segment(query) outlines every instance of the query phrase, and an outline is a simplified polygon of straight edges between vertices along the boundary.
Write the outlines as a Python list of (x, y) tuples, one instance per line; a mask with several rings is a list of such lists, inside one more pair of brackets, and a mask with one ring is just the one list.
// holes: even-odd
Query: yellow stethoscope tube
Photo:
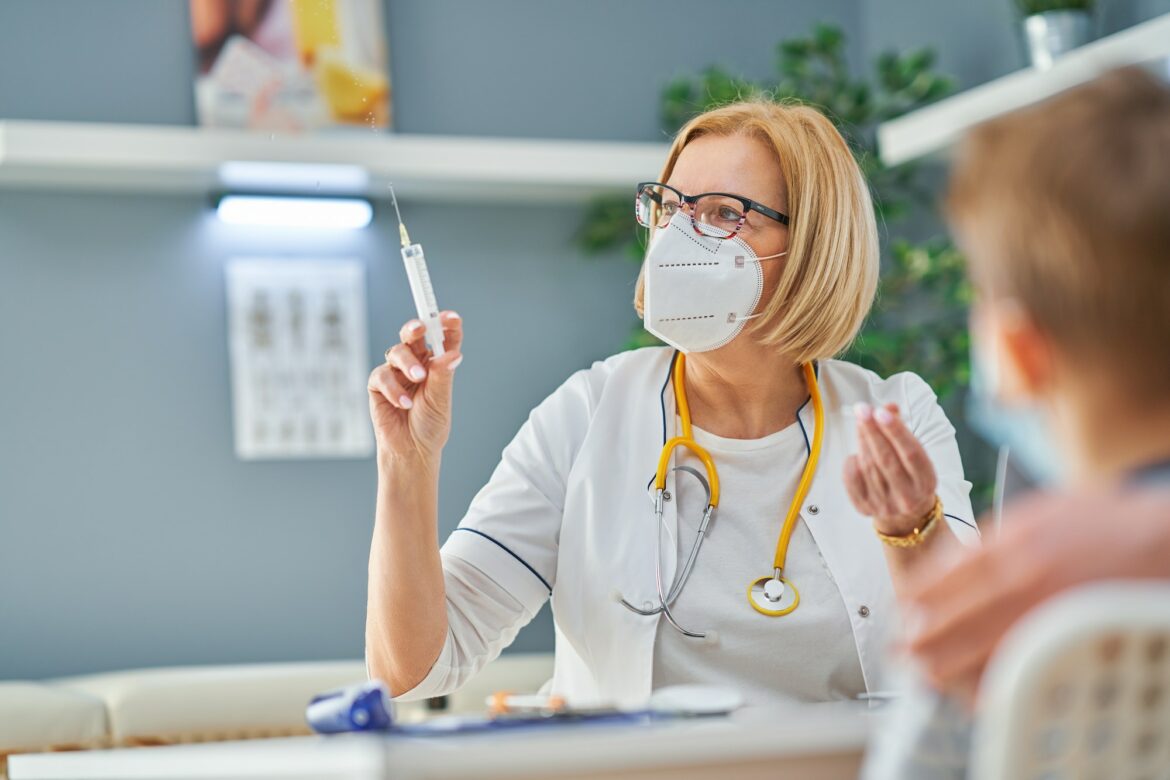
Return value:
[(672, 438), (665, 443), (661, 452), (656, 472), (655, 482), (656, 490), (661, 492), (665, 489), (670, 459), (675, 449), (680, 446), (690, 450), (703, 464), (707, 473), (710, 491), (709, 508), (713, 509), (718, 506), (720, 494), (718, 474), (712, 456), (693, 439), (691, 419), (684, 381), (685, 371), (685, 355), (678, 352), (672, 372), (672, 379), (678, 412), (682, 422), (682, 435)]
[[(824, 428), (824, 410), (815, 370), (811, 363), (804, 363), (802, 369), (809, 391), (815, 419), (814, 434), (809, 456), (783, 524), (774, 555), (772, 574), (752, 581), (747, 586), (748, 603), (757, 611), (768, 616), (781, 616), (791, 613), (799, 605), (799, 591), (783, 577), (787, 553), (802, 507), (815, 475), (822, 447)], [(677, 448), (682, 447), (693, 452), (704, 465), (709, 483), (710, 496), (700, 534), (705, 533), (706, 524), (719, 502), (719, 483), (717, 469), (709, 452), (694, 440), (690, 412), (685, 389), (685, 355), (678, 353), (672, 372), (672, 380), (678, 413), (682, 423), (682, 434), (667, 441), (661, 451), (655, 476), (657, 503), (661, 507), (661, 498), (665, 489), (670, 459)], [(790, 598), (785, 598), (787, 589), (792, 591)], [(671, 588), (675, 592), (682, 588)]]

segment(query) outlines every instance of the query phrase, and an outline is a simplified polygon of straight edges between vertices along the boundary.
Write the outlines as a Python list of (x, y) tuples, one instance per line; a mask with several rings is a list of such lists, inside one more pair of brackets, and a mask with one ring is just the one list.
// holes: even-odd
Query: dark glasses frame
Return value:
[[(708, 196), (718, 196), (736, 200), (742, 204), (741, 217), (732, 233), (725, 238), (731, 238), (738, 234), (746, 220), (749, 211), (755, 211), (785, 226), (790, 225), (790, 218), (785, 214), (770, 208), (759, 202), (737, 194), (720, 192), (707, 192), (694, 195), (685, 195), (678, 189), (660, 182), (642, 182), (637, 185), (635, 201), (636, 217), (639, 213), (639, 204), (643, 194), (652, 187), (658, 187), (669, 190), (678, 196), (680, 203), (691, 206), (690, 215), (693, 228), (702, 235), (707, 235), (697, 226), (694, 205), (702, 198)], [(662, 200), (651, 190), (648, 196), (658, 204), (662, 206)]]

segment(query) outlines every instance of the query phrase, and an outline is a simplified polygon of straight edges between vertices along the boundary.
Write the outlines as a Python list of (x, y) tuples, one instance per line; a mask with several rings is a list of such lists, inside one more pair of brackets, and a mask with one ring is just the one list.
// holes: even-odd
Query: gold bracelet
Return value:
[(875, 529), (875, 533), (883, 543), (889, 546), (899, 548), (908, 548), (915, 547), (923, 543), (932, 530), (938, 525), (943, 516), (943, 508), (941, 500), (936, 495), (933, 506), (926, 515), (924, 515), (919, 525), (907, 534), (898, 536), (885, 534)]

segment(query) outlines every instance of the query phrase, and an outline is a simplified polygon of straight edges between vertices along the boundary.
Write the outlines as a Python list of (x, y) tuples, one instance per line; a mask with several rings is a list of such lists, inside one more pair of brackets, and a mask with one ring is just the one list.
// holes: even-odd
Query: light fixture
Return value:
[(218, 218), (227, 224), (276, 227), (330, 229), (358, 229), (366, 227), (371, 222), (373, 212), (371, 203), (367, 200), (358, 198), (324, 198), (257, 195), (225, 195), (217, 203)]
[(311, 193), (315, 195), (359, 195), (367, 191), (369, 184), (369, 175), (366, 169), (357, 165), (331, 164), (315, 164), (261, 161), (226, 161), (218, 167), (218, 178), (224, 190), (239, 192), (283, 194), (298, 193)]

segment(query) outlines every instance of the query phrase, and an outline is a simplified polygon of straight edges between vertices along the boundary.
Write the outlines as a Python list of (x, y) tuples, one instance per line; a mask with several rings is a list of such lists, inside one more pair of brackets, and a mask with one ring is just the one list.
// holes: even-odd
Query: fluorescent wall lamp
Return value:
[(221, 186), (226, 191), (281, 194), (296, 193), (312, 193), (316, 195), (361, 195), (369, 188), (369, 174), (363, 167), (355, 165), (319, 164), (251, 161), (229, 161), (219, 165), (218, 176)]
[(217, 203), (217, 216), (225, 223), (236, 225), (300, 228), (333, 229), (362, 229), (372, 221), (372, 206), (368, 200), (357, 198), (322, 198), (246, 195), (225, 195)]

